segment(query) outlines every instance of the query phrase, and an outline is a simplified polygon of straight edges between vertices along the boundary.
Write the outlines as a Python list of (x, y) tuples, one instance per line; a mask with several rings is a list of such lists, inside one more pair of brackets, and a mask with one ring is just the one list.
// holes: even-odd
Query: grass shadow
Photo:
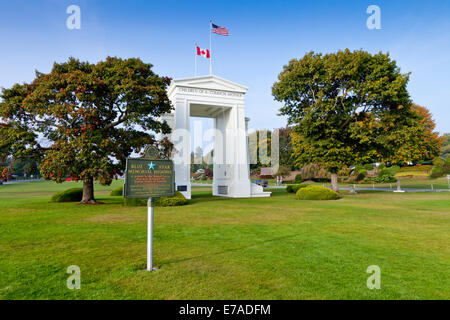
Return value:
[(280, 241), (296, 237), (299, 234), (290, 234), (292, 235), (281, 236), (283, 237), (278, 237), (258, 242), (244, 246), (234, 247), (236, 248), (225, 249), (217, 252), (209, 253), (204, 254), (190, 257), (182, 258), (178, 259), (170, 260), (166, 262), (161, 262), (161, 266), (166, 265), (189, 261), (197, 259), (204, 257), (210, 257), (230, 252), (240, 251), (240, 250), (249, 248), (276, 241)]
[(199, 192), (192, 193), (191, 200), (189, 200), (189, 204), (193, 204), (210, 202), (215, 201), (228, 201), (232, 198), (219, 197), (215, 196), (212, 195), (212, 191), (197, 191)]

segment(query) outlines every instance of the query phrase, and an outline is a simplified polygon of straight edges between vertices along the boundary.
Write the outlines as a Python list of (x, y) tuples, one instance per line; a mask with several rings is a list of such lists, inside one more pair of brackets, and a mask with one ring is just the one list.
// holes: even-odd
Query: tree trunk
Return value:
[(331, 173), (331, 186), (333, 191), (338, 192), (339, 192), (338, 183), (338, 174), (336, 173)]
[(85, 204), (95, 204), (96, 202), (94, 196), (94, 179), (92, 177), (85, 179), (83, 182), (83, 194), (82, 199), (80, 203)]

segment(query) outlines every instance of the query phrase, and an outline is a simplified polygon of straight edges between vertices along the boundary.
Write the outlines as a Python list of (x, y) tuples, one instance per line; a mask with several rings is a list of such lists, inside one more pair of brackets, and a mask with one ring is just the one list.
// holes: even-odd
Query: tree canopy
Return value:
[(419, 158), (425, 160), (430, 160), (439, 155), (442, 148), (446, 140), (444, 136), (440, 136), (438, 132), (434, 131), (436, 127), (436, 124), (432, 117), (431, 112), (427, 108), (413, 103), (412, 105), (412, 109), (419, 117), (419, 123), (416, 125), (422, 128), (423, 132), (422, 138), (414, 147), (418, 150), (419, 154), (416, 158)]
[(284, 104), (279, 113), (288, 117), (288, 124), (294, 125), (293, 134), (294, 157), (298, 166), (310, 163), (319, 163), (332, 173), (333, 189), (337, 189), (337, 173), (339, 169), (357, 163), (368, 163), (378, 161), (410, 161), (420, 153), (413, 147), (423, 138), (423, 128), (418, 125), (420, 118), (411, 108), (411, 101), (406, 87), (409, 79), (409, 74), (402, 74), (395, 61), (391, 60), (388, 54), (371, 54), (362, 50), (353, 51), (347, 50), (326, 54), (310, 52), (300, 59), (293, 59), (284, 67), (272, 89), (273, 97)]
[(447, 133), (443, 135), (444, 142), (442, 147), (441, 148), (441, 155), (446, 157), (450, 156), (450, 133)]
[(123, 59), (108, 56), (106, 60), (93, 64), (72, 58), (63, 63), (55, 63), (50, 73), (46, 74), (37, 72), (34, 82), (14, 85), (11, 89), (2, 89), (0, 107), (0, 115), (2, 122), (0, 129), (0, 136), (5, 138), (0, 141), (0, 148), (8, 148), (14, 156), (39, 158), (41, 175), (61, 183), (68, 176), (84, 182), (83, 203), (94, 202), (93, 181), (98, 180), (103, 184), (110, 184), (114, 176), (122, 172), (127, 157), (133, 152), (138, 152), (146, 145), (155, 145), (155, 138), (150, 132), (170, 133), (170, 129), (167, 123), (158, 121), (158, 116), (171, 111), (171, 105), (165, 91), (171, 79), (159, 76), (151, 70), (152, 65), (135, 58)]

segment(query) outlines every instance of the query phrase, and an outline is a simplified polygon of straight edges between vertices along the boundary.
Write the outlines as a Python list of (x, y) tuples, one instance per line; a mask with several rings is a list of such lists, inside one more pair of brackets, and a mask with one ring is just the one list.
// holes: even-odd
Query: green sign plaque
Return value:
[(175, 187), (174, 172), (173, 162), (170, 160), (166, 160), (143, 158), (128, 158), (126, 165), (126, 175), (124, 189), (124, 198), (141, 198), (145, 199), (162, 197), (167, 196), (173, 196)]

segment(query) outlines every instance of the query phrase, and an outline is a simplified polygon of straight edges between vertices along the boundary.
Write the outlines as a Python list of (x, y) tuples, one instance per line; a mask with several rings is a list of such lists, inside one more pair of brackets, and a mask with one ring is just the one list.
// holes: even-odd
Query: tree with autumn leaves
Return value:
[(311, 163), (318, 163), (331, 172), (332, 189), (338, 191), (337, 176), (338, 171), (353, 164), (387, 161), (401, 163), (423, 158), (431, 158), (436, 151), (434, 144), (436, 139), (429, 121), (424, 119), (423, 110), (412, 104), (407, 89), (409, 74), (402, 74), (395, 61), (391, 60), (388, 54), (371, 54), (361, 50), (353, 51), (347, 50), (326, 54), (310, 52), (300, 59), (293, 59), (284, 67), (272, 89), (273, 97), (285, 105), (280, 109), (282, 115), (288, 116), (288, 124), (293, 126), (292, 142), (296, 164), (300, 166)]
[(46, 74), (37, 72), (34, 82), (14, 85), (11, 89), (2, 89), (0, 107), (0, 115), (2, 122), (0, 126), (0, 148), (5, 148), (18, 157), (38, 158), (40, 164), (39, 169), (43, 176), (60, 183), (68, 177), (83, 181), (83, 194), (82, 203), (95, 203), (94, 192), (94, 180), (108, 186), (115, 175), (122, 173), (127, 157), (142, 150), (144, 146), (157, 144), (154, 137), (150, 132), (167, 134), (171, 131), (167, 123), (158, 121), (158, 117), (173, 110), (165, 91), (171, 79), (159, 76), (152, 71), (152, 65), (135, 58), (125, 59), (108, 57), (106, 60), (93, 64), (72, 58), (63, 63), (55, 63), (50, 73)]
[(432, 117), (431, 112), (425, 107), (413, 103), (411, 107), (413, 111), (419, 116), (419, 122), (418, 126), (423, 130), (423, 139), (414, 147), (421, 152), (420, 159), (427, 160), (432, 159), (440, 154), (441, 149), (444, 144), (446, 140), (445, 135), (441, 136), (438, 132), (434, 131), (436, 127), (436, 124)]

